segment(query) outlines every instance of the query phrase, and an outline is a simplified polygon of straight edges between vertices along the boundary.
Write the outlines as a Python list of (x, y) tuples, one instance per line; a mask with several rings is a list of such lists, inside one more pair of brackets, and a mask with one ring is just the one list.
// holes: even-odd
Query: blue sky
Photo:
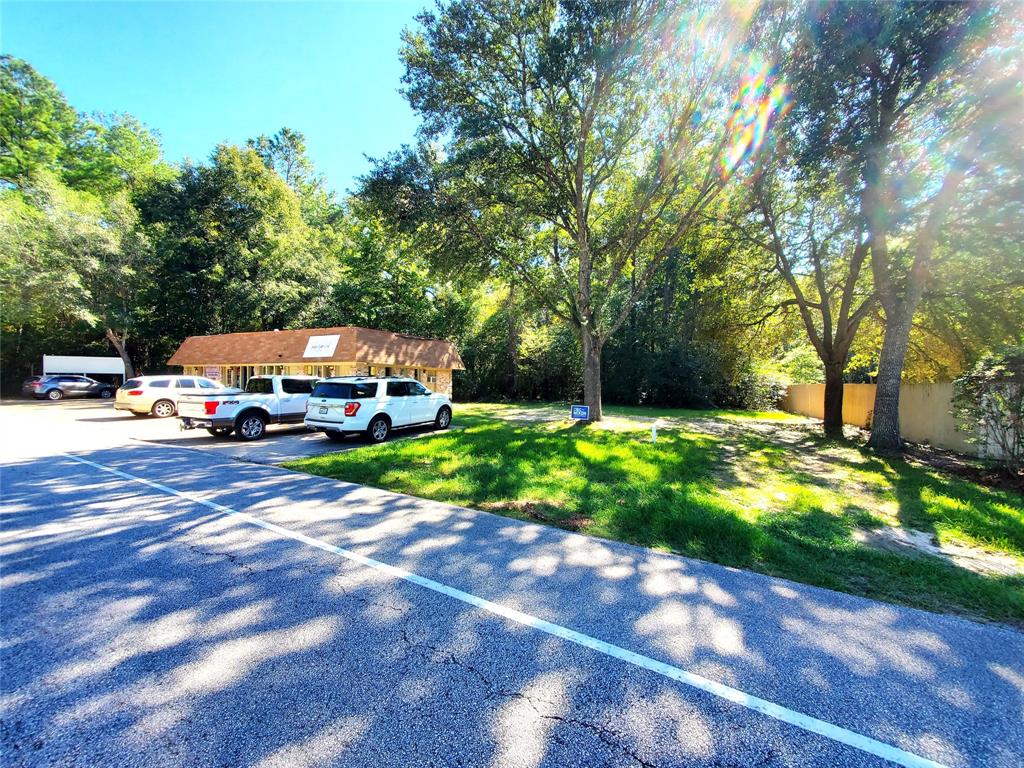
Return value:
[(160, 133), (167, 160), (205, 160), (218, 142), (244, 143), (245, 139), (286, 126), (304, 132), (312, 159), (332, 188), (343, 194), (368, 167), (364, 155), (379, 156), (412, 140), (418, 122), (398, 90), (403, 69), (398, 58), (401, 31), (429, 0), (346, 1), (330, 3), (296, 2), (124, 2), (102, 3), (15, 2), (0, 0), (0, 50), (25, 59), (57, 84), (76, 110), (131, 113)]

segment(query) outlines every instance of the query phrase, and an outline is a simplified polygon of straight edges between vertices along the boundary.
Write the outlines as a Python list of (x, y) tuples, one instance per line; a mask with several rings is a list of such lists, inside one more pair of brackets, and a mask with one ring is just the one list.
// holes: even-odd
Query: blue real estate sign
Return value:
[(571, 418), (575, 420), (589, 420), (589, 406), (581, 405), (571, 405)]

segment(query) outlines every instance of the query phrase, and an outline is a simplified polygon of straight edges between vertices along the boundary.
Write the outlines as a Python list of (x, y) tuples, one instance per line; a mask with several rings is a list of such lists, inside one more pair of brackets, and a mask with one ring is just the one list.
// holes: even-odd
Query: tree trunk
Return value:
[(514, 283), (509, 285), (509, 290), (506, 302), (507, 320), (508, 324), (506, 339), (506, 360), (505, 383), (506, 393), (509, 398), (516, 398), (518, 394), (518, 353), (520, 341), (520, 321), (515, 307), (516, 297), (515, 287)]
[(131, 359), (127, 352), (125, 344), (126, 339), (121, 339), (111, 328), (105, 328), (105, 335), (117, 352), (124, 363), (126, 379), (131, 378), (135, 375)]
[(902, 444), (899, 422), (899, 401), (901, 380), (905, 357), (909, 344), (912, 312), (894, 312), (891, 316), (887, 311), (887, 317), (880, 356), (870, 438), (868, 442), (869, 447), (884, 450), (899, 450)]
[(825, 363), (824, 415), (824, 431), (827, 438), (843, 438), (843, 407), (844, 389), (843, 374), (844, 364), (840, 362)]
[(601, 378), (601, 358), (602, 344), (589, 327), (582, 327), (581, 333), (584, 361), (584, 405), (589, 406), (589, 421), (599, 421), (602, 417)]

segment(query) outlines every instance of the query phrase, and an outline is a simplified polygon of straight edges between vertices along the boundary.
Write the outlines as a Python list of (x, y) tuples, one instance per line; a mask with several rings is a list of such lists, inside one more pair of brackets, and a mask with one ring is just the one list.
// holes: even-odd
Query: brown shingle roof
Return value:
[[(237, 333), (188, 337), (168, 361), (170, 365), (216, 365), (345, 362), (358, 362), (372, 364), (444, 369), (465, 369), (459, 354), (452, 342), (357, 327), (326, 328)], [(310, 336), (333, 336), (340, 336), (333, 355), (320, 357), (303, 357)]]

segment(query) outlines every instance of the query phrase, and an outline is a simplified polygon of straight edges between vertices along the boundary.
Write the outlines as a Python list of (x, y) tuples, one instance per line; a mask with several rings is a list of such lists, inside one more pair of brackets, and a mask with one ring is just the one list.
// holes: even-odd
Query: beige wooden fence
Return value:
[[(980, 446), (966, 442), (967, 434), (956, 429), (956, 423), (950, 412), (953, 391), (951, 382), (928, 384), (902, 384), (900, 396), (900, 425), (902, 436), (908, 441), (927, 444), (969, 455), (978, 455)], [(790, 386), (780, 405), (784, 411), (823, 419), (824, 401), (824, 384), (797, 384)], [(875, 384), (845, 384), (844, 390), (843, 419), (845, 423), (862, 427), (869, 427), (875, 392)]]

